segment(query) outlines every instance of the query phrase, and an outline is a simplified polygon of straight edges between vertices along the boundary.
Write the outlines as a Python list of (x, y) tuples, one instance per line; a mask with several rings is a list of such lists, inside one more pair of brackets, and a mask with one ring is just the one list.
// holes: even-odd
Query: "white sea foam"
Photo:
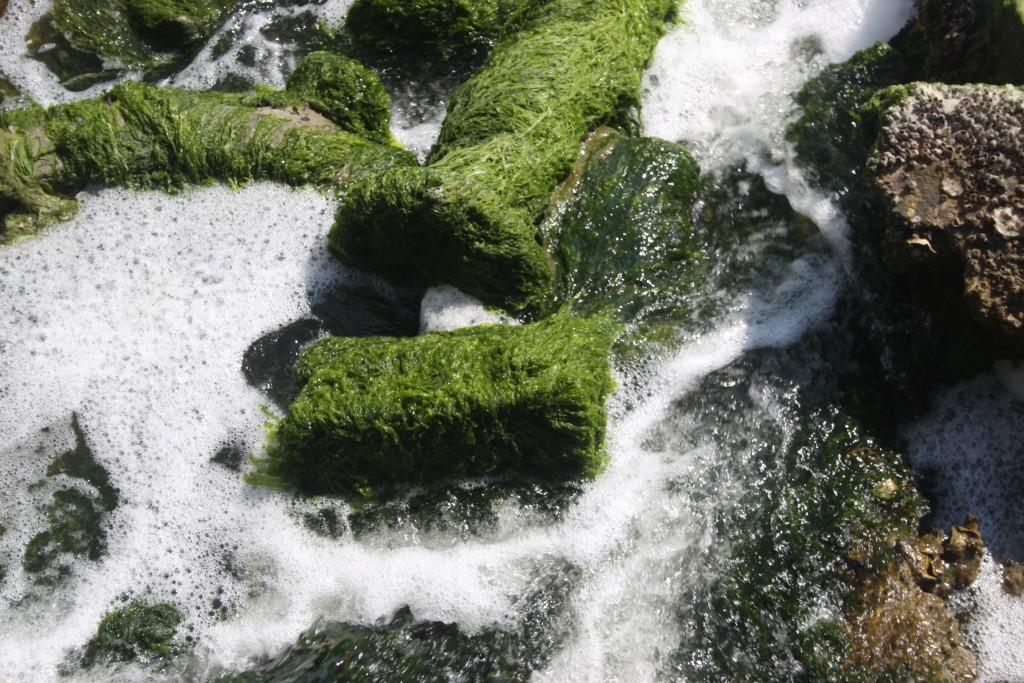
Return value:
[(1024, 613), (1024, 598), (1013, 598), (1002, 592), (1000, 564), (1024, 561), (1024, 521), (1019, 514), (1020, 494), (1024, 487), (1024, 394), (1024, 368), (1005, 362), (997, 364), (994, 372), (956, 386), (937, 395), (928, 414), (904, 430), (907, 451), (915, 470), (923, 476), (925, 490), (932, 495), (935, 524), (947, 530), (953, 524), (962, 524), (968, 512), (980, 518), (982, 535), (987, 545), (985, 568), (975, 589), (977, 606), (965, 624), (969, 642), (978, 655), (981, 681), (1021, 680), (1024, 669), (1024, 632), (1020, 627)]

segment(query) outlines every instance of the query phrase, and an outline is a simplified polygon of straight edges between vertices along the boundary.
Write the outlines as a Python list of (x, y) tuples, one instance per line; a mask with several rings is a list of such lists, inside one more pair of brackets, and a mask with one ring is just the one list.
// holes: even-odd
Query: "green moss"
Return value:
[(103, 97), (24, 113), (0, 113), (0, 147), (0, 201), (6, 202), (8, 232), (28, 231), (72, 214), (74, 205), (69, 196), (87, 183), (173, 190), (190, 183), (206, 183), (218, 179), (237, 186), (258, 179), (271, 179), (294, 185), (314, 184), (323, 187), (339, 187), (350, 177), (388, 166), (416, 164), (414, 156), (397, 148), (371, 143), (362, 136), (341, 130), (328, 123), (319, 126), (300, 111), (259, 108), (260, 96), (197, 92), (126, 83), (114, 88)]
[(425, 63), (447, 62), (472, 52), (486, 49), (496, 38), (503, 18), (502, 5), (509, 4), (507, 0), (355, 0), (347, 14), (345, 26), (355, 46), (380, 61), (416, 62), (421, 69)]
[(370, 140), (384, 144), (393, 144), (394, 140), (390, 133), (390, 100), (379, 78), (356, 61), (323, 51), (306, 55), (289, 78), (285, 92), (292, 94), (346, 131), (363, 136)]
[(524, 1), (510, 19), (481, 71), (458, 89), (449, 102), (448, 114), (426, 170), (401, 170), (352, 185), (329, 237), (331, 250), (351, 265), (379, 274), (398, 284), (417, 286), (451, 284), (490, 303), (514, 311), (537, 307), (552, 285), (550, 270), (537, 228), (554, 188), (565, 178), (579, 154), (581, 141), (598, 126), (609, 125), (634, 133), (643, 70), (676, 4), (670, 0)]
[(562, 205), (551, 228), (550, 244), (556, 267), (555, 306), (568, 305), (581, 312), (610, 311), (622, 322), (661, 321), (685, 317), (685, 298), (704, 278), (708, 269), (701, 238), (695, 234), (691, 211), (700, 181), (698, 165), (686, 151), (673, 143), (651, 138), (627, 139), (615, 134), (594, 141), (596, 148), (577, 182), (571, 184), (571, 195)]
[(295, 371), (303, 391), (273, 430), (271, 446), (250, 481), (264, 484), (269, 478), (311, 493), (366, 493), (369, 487), (398, 482), (424, 482), (456, 477), (518, 473), (557, 479), (592, 477), (604, 469), (605, 398), (613, 386), (606, 354), (617, 330), (609, 322), (559, 316), (524, 327), (488, 325), (406, 339), (378, 338), (329, 338), (307, 347)]
[(177, 628), (184, 618), (174, 605), (165, 603), (149, 604), (139, 601), (133, 601), (123, 608), (112, 611), (105, 615), (98, 626), (96, 635), (86, 645), (81, 666), (88, 668), (100, 663), (108, 664), (133, 661), (145, 664), (160, 659), (176, 655), (184, 649), (176, 640)]

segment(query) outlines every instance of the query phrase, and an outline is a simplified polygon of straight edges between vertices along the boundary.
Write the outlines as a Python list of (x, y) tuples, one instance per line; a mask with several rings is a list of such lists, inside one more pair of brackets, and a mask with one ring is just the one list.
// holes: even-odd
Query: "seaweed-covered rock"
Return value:
[(246, 672), (226, 675), (216, 679), (218, 683), (267, 683), (286, 680), (292, 683), (312, 683), (330, 680), (351, 683), (375, 683), (379, 681), (401, 681), (405, 683), (439, 683), (443, 681), (472, 681), (478, 683), (512, 683), (529, 681), (532, 672), (543, 667), (572, 632), (572, 623), (567, 602), (580, 573), (579, 569), (565, 560), (546, 560), (537, 570), (534, 582), (514, 606), (507, 622), (490, 626), (472, 635), (465, 632), (455, 623), (417, 620), (408, 606), (399, 610), (390, 618), (369, 626), (322, 621), (300, 636), (297, 642), (282, 653)]
[(346, 17), (345, 26), (356, 46), (383, 61), (417, 62), (419, 67), (439, 62), (447, 62), (464, 55), (487, 49), (496, 39), (501, 25), (509, 13), (510, 0), (355, 0)]
[(96, 635), (86, 644), (82, 659), (82, 667), (89, 668), (100, 663), (113, 663), (134, 661), (145, 664), (180, 653), (185, 647), (176, 640), (177, 629), (184, 617), (173, 605), (166, 603), (148, 604), (141, 601), (133, 601), (125, 607), (112, 611), (105, 615), (98, 626)]
[(537, 307), (551, 290), (552, 275), (537, 227), (553, 191), (569, 172), (588, 133), (603, 124), (635, 131), (634, 115), (640, 103), (641, 73), (676, 6), (669, 0), (630, 0), (626, 2), (566, 0), (528, 1), (511, 17), (481, 71), (457, 90), (449, 102), (448, 115), (426, 169), (398, 169), (351, 186), (329, 237), (330, 250), (350, 264), (378, 274), (395, 283), (422, 288), (448, 283), (491, 304), (515, 311)]
[(877, 134), (877, 112), (871, 105), (872, 99), (881, 88), (906, 82), (911, 77), (903, 56), (887, 43), (879, 43), (856, 53), (845, 62), (829, 66), (805, 84), (794, 98), (802, 109), (801, 116), (787, 129), (787, 137), (794, 142), (797, 154), (801, 161), (814, 169), (820, 184), (845, 196), (850, 191), (862, 195), (866, 189), (862, 184), (863, 169)]
[(617, 329), (605, 320), (559, 316), (526, 326), (487, 325), (405, 339), (379, 338), (329, 338), (312, 344), (304, 352), (296, 371), (302, 391), (283, 419), (274, 426), (268, 456), (248, 479), (254, 483), (291, 484), (308, 493), (365, 493), (368, 486), (397, 482), (420, 482), (454, 477), (522, 473), (557, 479), (594, 476), (604, 468), (605, 398), (613, 386), (607, 354)]
[[(386, 166), (416, 164), (414, 156), (396, 147), (369, 142), (364, 136), (345, 131), (304, 105), (301, 96), (292, 92), (278, 93), (264, 90), (252, 95), (197, 92), (151, 86), (130, 82), (115, 87), (101, 98), (50, 107), (8, 111), (0, 115), (0, 211), (5, 212), (6, 233), (0, 236), (4, 242), (51, 222), (68, 218), (77, 208), (70, 196), (87, 183), (136, 187), (179, 188), (188, 183), (201, 183), (219, 180), (238, 185), (256, 179), (272, 179), (295, 185), (308, 184), (337, 187), (353, 176)], [(352, 124), (362, 133), (366, 120)], [(390, 135), (378, 130), (375, 137)]]
[(693, 290), (708, 268), (700, 236), (695, 234), (691, 212), (699, 182), (699, 167), (688, 152), (676, 144), (653, 138), (626, 138), (609, 130), (597, 132), (587, 144), (589, 153), (582, 157), (567, 185), (560, 192), (567, 195), (549, 229), (551, 250), (556, 265), (555, 306), (569, 304), (573, 310), (585, 312), (611, 311), (623, 322), (678, 317), (678, 309), (684, 305), (683, 296)]
[(354, 60), (328, 52), (320, 51), (309, 54), (301, 60), (288, 80), (286, 89), (280, 93), (285, 105), (296, 106), (306, 103), (313, 109), (344, 130), (383, 144), (394, 144), (394, 139), (390, 132), (390, 99), (378, 76)]
[(915, 79), (960, 84), (965, 83), (1024, 84), (1024, 4), (1019, 0), (917, 0), (915, 18), (892, 41), (916, 75)]
[(1024, 115), (1024, 91), (1009, 87), (915, 84), (884, 91), (885, 121), (870, 162), (873, 179), (888, 212), (887, 239), (891, 266), (906, 269), (921, 265), (933, 271), (962, 269), (963, 295), (975, 318), (990, 330), (1018, 341), (1024, 340), (1024, 196), (1024, 137), (1020, 128)]
[(69, 89), (78, 90), (100, 81), (112, 79), (124, 69), (152, 69), (156, 73), (184, 64), (214, 32), (237, 4), (237, 0), (55, 0), (50, 11), (33, 26), (27, 39), (30, 53), (49, 67)]

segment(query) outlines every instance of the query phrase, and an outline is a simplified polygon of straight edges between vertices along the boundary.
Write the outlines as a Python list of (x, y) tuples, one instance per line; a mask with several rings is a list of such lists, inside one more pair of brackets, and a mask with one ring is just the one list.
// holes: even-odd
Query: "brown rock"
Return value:
[(920, 588), (917, 583), (911, 563), (897, 558), (881, 576), (870, 576), (859, 588), (857, 595), (860, 607), (846, 621), (850, 645), (848, 663), (865, 671), (886, 674), (894, 673), (915, 681), (945, 680), (962, 681), (974, 680), (976, 668), (973, 656), (964, 648), (957, 620), (941, 598)]
[(1007, 564), (1003, 568), (1003, 582), (1002, 584), (1004, 592), (1012, 596), (1019, 597), (1024, 595), (1024, 562)]
[(985, 327), (1017, 343), (1024, 342), (1024, 133), (1024, 90), (1012, 87), (915, 84), (906, 87), (906, 96), (888, 109), (869, 167), (888, 214), (887, 246), (894, 269), (912, 270), (922, 265), (938, 272), (952, 264), (962, 272), (963, 295), (973, 316)]

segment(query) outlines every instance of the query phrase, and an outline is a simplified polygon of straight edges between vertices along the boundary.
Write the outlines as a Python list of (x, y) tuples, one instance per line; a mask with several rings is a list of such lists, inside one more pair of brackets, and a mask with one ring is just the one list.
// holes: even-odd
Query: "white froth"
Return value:
[(931, 494), (936, 526), (947, 529), (953, 524), (962, 524), (968, 512), (978, 516), (987, 548), (985, 566), (977, 585), (972, 590), (978, 605), (965, 624), (969, 642), (978, 657), (981, 681), (1021, 680), (1024, 663), (1024, 599), (1002, 593), (1000, 564), (1024, 561), (1024, 521), (1019, 514), (1021, 495), (1024, 485), (1024, 392), (1024, 368), (1003, 362), (996, 365), (995, 371), (940, 393), (928, 414), (904, 430), (905, 448), (916, 472), (923, 476), (925, 491)]
[(489, 309), (477, 299), (451, 286), (443, 285), (428, 289), (421, 302), (420, 315), (420, 332), (424, 333), (450, 330), (487, 323), (508, 324), (514, 322), (498, 311)]

